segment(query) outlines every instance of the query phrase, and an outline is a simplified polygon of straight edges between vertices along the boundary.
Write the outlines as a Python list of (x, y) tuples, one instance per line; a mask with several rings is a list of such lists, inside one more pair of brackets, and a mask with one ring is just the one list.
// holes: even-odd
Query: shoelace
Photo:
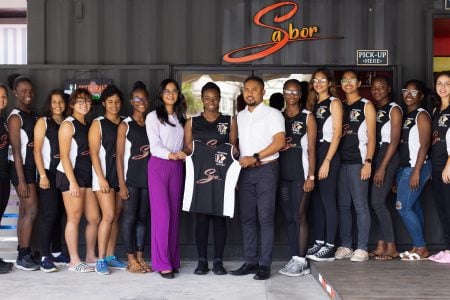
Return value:
[(318, 252), (316, 255), (316, 256), (320, 256), (327, 253), (330, 249), (329, 247), (325, 246), (323, 246)]

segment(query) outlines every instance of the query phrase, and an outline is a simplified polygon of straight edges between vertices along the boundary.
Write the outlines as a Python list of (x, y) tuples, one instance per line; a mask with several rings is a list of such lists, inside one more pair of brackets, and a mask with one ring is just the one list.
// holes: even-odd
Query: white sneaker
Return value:
[(356, 249), (353, 254), (353, 255), (350, 259), (350, 261), (355, 262), (363, 262), (368, 260), (369, 258), (368, 252), (364, 250), (360, 249)]
[(335, 253), (335, 258), (338, 259), (345, 259), (353, 257), (353, 250), (349, 248), (345, 247), (339, 247)]
[(294, 263), (290, 265), (290, 267), (285, 270), (283, 269), (279, 271), (279, 273), (287, 276), (294, 277), (310, 274), (310, 269), (307, 262), (305, 261), (304, 263), (294, 260)]
[(278, 271), (278, 273), (283, 274), (285, 274), (293, 264), (295, 264), (296, 262), (293, 257), (283, 268)]

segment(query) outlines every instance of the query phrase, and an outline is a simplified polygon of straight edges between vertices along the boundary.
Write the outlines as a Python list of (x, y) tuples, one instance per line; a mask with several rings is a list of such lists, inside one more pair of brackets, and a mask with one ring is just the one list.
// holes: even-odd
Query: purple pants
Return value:
[(152, 268), (156, 271), (163, 271), (177, 269), (180, 267), (180, 257), (179, 253), (178, 230), (181, 204), (183, 177), (183, 162), (163, 159), (151, 156), (148, 165), (148, 179), (151, 213), (151, 248)]

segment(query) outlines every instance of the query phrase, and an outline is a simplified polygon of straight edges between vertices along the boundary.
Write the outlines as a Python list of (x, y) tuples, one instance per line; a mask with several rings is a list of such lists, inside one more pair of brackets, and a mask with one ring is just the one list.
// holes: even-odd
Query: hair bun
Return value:
[(142, 89), (146, 89), (146, 85), (141, 81), (136, 81), (133, 86), (133, 90)]
[(7, 77), (7, 80), (8, 86), (11, 90), (15, 89), (13, 88), (14, 86), (14, 82), (18, 77), (22, 76), (21, 74), (17, 73), (13, 73), (11, 74)]

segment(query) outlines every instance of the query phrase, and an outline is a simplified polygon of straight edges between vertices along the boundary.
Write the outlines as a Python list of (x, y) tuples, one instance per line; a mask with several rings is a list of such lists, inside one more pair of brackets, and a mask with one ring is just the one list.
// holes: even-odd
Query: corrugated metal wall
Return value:
[[(223, 64), (222, 55), (231, 50), (245, 46), (268, 41), (272, 31), (252, 24), (252, 19), (256, 12), (275, 1), (269, 0), (127, 0), (34, 0), (28, 2), (29, 42), (28, 58), (30, 64)], [(426, 65), (425, 54), (425, 27), (422, 22), (428, 9), (442, 8), (442, 1), (432, 0), (303, 0), (298, 0), (299, 10), (291, 21), (295, 26), (318, 25), (322, 36), (341, 36), (341, 40), (326, 40), (290, 43), (278, 53), (253, 63), (285, 65), (296, 64), (321, 65), (327, 64), (340, 65), (354, 65), (356, 49), (388, 49), (390, 54), (390, 64), (403, 66), (404, 78), (424, 78)], [(270, 13), (264, 20), (269, 24), (275, 13)], [(277, 12), (285, 12), (288, 8), (281, 8)]]
[(2, 45), (0, 48), (0, 64), (27, 64), (27, 26), (24, 24), (0, 24), (0, 44)]

